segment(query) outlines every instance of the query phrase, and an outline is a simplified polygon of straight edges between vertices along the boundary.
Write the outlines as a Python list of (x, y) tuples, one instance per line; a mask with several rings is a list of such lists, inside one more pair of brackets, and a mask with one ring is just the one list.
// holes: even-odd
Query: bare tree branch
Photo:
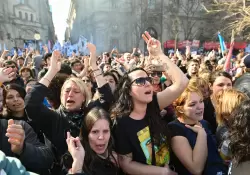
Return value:
[[(235, 34), (242, 35), (245, 31), (250, 29), (250, 7), (245, 0), (214, 0), (212, 4), (208, 5), (203, 5), (203, 7), (206, 11), (209, 14), (213, 14), (220, 15), (222, 20), (224, 20), (227, 24), (224, 28), (224, 30), (235, 31)], [(250, 33), (245, 33), (244, 39), (250, 39)]]

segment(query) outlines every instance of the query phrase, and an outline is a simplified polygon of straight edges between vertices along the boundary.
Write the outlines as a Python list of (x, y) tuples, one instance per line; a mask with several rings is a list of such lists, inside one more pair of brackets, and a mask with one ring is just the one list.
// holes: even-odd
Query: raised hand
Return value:
[(191, 54), (191, 50), (190, 46), (186, 46), (186, 55)]
[(25, 137), (25, 133), (24, 130), (21, 125), (14, 124), (14, 122), (12, 119), (8, 121), (8, 126), (6, 136), (9, 137), (8, 141), (11, 145), (11, 151), (16, 154), (20, 155), (22, 153), (24, 144)]
[(5, 55), (9, 53), (9, 50), (4, 50), (3, 54), (5, 54)]
[(91, 56), (90, 57), (89, 64), (93, 69), (93, 67), (97, 67), (97, 63), (96, 52), (96, 46), (94, 44), (90, 43), (89, 44), (88, 42), (87, 47), (89, 50)]
[(177, 48), (176, 55), (178, 58), (178, 59), (182, 59), (182, 55), (180, 53), (178, 49)]
[(142, 37), (147, 44), (147, 49), (149, 53), (149, 56), (158, 56), (162, 54), (163, 54), (163, 52), (161, 48), (161, 43), (157, 40), (154, 38), (152, 38), (148, 32), (144, 32), (144, 34), (142, 34)]
[(0, 68), (0, 81), (1, 83), (8, 82), (12, 80), (13, 80), (14, 76), (15, 76), (15, 72), (12, 71), (12, 68)]
[(49, 71), (54, 73), (55, 74), (60, 71), (61, 67), (60, 56), (60, 52), (58, 50), (54, 50), (56, 51), (53, 51), (50, 63)]
[(96, 46), (95, 45), (91, 43), (87, 43), (87, 47), (89, 50), (91, 54), (97, 53), (96, 52)]
[(197, 133), (201, 132), (205, 132), (204, 128), (202, 128), (201, 124), (197, 124), (193, 126), (187, 125), (185, 125), (186, 127), (190, 129), (194, 132)]
[(67, 132), (67, 137), (66, 141), (68, 146), (68, 150), (70, 153), (74, 161), (76, 160), (80, 162), (80, 161), (83, 162), (84, 160), (85, 155), (85, 151), (80, 141), (79, 137), (74, 138), (74, 137), (71, 136), (70, 132)]

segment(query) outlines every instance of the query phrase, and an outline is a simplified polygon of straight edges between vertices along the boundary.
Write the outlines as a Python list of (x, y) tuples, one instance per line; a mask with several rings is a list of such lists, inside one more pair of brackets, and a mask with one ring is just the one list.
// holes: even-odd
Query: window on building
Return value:
[(22, 13), (23, 12), (19, 11), (19, 18), (22, 19)]
[(111, 7), (114, 8), (118, 8), (118, 3), (117, 5), (118, 1), (116, 0), (111, 0)]
[(148, 8), (151, 9), (155, 9), (156, 5), (156, 0), (148, 0)]
[(112, 27), (113, 32), (116, 32), (118, 29), (118, 25), (117, 24), (113, 24)]
[(25, 13), (25, 19), (28, 20), (28, 15), (29, 14)]
[(31, 22), (33, 22), (34, 18), (33, 20), (33, 14), (31, 14), (30, 17)]

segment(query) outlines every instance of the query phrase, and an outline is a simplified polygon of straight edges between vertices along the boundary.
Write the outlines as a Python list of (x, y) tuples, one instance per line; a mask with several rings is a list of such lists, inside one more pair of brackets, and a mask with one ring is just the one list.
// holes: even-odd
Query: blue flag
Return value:
[(221, 35), (219, 31), (218, 35), (221, 49), (221, 51), (223, 54), (226, 49), (227, 49), (225, 44), (224, 39)]
[(22, 51), (19, 47), (18, 50), (18, 56), (22, 56)]
[(28, 46), (25, 42), (23, 48), (26, 49), (28, 48)]
[(57, 50), (61, 51), (61, 45), (59, 41), (55, 41), (57, 42), (55, 43), (52, 50), (55, 51), (53, 50)]

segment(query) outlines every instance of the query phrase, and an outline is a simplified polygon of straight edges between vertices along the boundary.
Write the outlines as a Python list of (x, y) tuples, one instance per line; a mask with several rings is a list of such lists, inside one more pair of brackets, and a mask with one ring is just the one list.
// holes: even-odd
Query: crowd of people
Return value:
[(1, 108), (0, 123), (0, 175), (5, 173), (10, 175), (27, 174), (56, 175), (64, 174), (99, 175), (120, 175), (124, 174), (139, 175), (243, 175), (249, 172), (250, 154), (250, 56), (242, 51), (232, 60), (230, 73), (223, 70), (227, 54), (213, 51), (206, 55), (192, 55), (188, 45), (184, 54), (178, 51), (167, 56), (163, 53), (160, 42), (145, 32), (142, 36), (147, 45), (148, 55), (143, 54), (135, 47), (131, 53), (120, 53), (115, 49), (98, 57), (96, 53), (96, 46), (88, 42), (89, 56), (77, 56), (73, 53), (72, 57), (66, 58), (57, 50), (50, 53), (45, 48), (45, 54), (41, 55), (24, 49), (23, 56), (7, 56), (8, 50), (3, 51), (0, 60)]

